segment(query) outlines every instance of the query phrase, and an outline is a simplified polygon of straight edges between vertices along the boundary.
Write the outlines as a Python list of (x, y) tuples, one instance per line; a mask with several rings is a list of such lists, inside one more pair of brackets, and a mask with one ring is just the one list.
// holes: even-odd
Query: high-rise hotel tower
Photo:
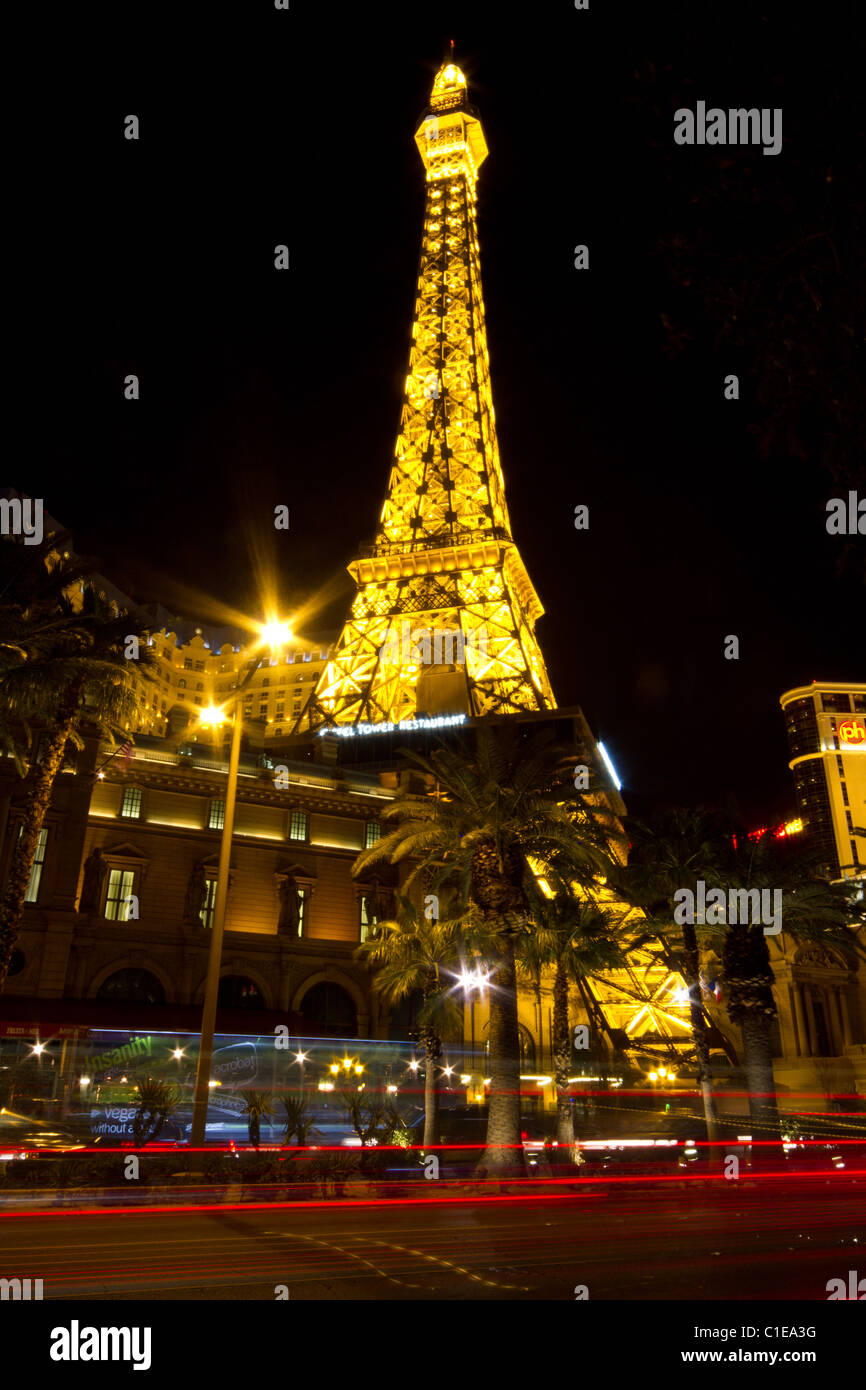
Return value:
[(866, 684), (822, 682), (815, 681), (810, 685), (785, 691), (780, 700), (785, 717), (798, 806), (808, 839), (819, 853), (825, 870), (832, 879), (866, 877)]

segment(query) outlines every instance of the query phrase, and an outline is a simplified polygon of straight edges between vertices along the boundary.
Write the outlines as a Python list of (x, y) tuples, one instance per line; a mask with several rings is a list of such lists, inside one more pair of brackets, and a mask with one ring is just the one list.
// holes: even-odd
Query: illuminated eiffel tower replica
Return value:
[(543, 611), (512, 536), (496, 434), (476, 219), (476, 187), (479, 169), (488, 152), (480, 119), (468, 102), (466, 77), (453, 60), (444, 62), (436, 75), (429, 105), (414, 136), (426, 173), (427, 193), (411, 348), (395, 455), (375, 543), (348, 567), (358, 589), (338, 642), (295, 732), (313, 731), (329, 725), (373, 724), (460, 713), (473, 717), (555, 709), (555, 700), (534, 629)]
[[(451, 56), (439, 69), (415, 139), (426, 173), (427, 193), (411, 348), (395, 455), (375, 542), (348, 567), (357, 587), (351, 610), (311, 700), (292, 732), (309, 737), (336, 727), (366, 734), (464, 714), (468, 719), (505, 715), (533, 721), (558, 710), (534, 628), (543, 611), (513, 538), (506, 504), (493, 407), (476, 216), (476, 179), (488, 151), (478, 114), (468, 103), (466, 78)], [(609, 1032), (613, 1025), (630, 1051), (669, 1061), (676, 1059), (689, 1030), (686, 1009), (676, 995), (683, 981), (644, 951), (625, 970), (608, 972), (602, 981), (587, 982), (583, 997), (587, 1019)], [(595, 740), (579, 709), (557, 711), (596, 763)], [(626, 812), (612, 782), (604, 796), (615, 817)], [(437, 652), (435, 634), (451, 634), (454, 640)]]

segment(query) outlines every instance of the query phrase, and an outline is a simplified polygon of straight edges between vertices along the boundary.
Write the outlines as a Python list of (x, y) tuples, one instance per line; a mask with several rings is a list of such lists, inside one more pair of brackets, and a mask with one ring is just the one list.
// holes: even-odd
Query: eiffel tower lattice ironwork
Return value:
[(426, 171), (427, 193), (411, 349), (395, 455), (375, 542), (348, 566), (358, 588), (349, 615), (297, 730), (363, 723), (397, 722), (426, 715), (514, 713), (555, 708), (555, 700), (534, 629), (543, 611), (514, 542), (507, 510), (493, 408), (476, 220), (476, 182), (487, 148), (480, 120), (468, 101), (465, 75), (453, 61), (444, 62), (436, 75), (428, 108), (414, 136)]

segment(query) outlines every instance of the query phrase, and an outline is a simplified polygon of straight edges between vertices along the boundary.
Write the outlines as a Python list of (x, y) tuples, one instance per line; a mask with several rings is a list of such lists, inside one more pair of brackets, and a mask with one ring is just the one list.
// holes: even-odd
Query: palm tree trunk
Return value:
[(424, 1097), (425, 1113), (423, 1142), (425, 1149), (432, 1147), (437, 1141), (437, 1133), (438, 1095), (436, 1083), (436, 1063), (441, 1051), (438, 1038), (428, 1032), (424, 1034), (425, 1057), (425, 1078)]
[[(683, 973), (689, 993), (689, 1009), (696, 1054), (698, 1082), (701, 1091), (707, 1140), (712, 1143), (720, 1138), (717, 1109), (713, 1092), (708, 1033), (701, 997), (699, 956), (696, 932), (692, 924), (685, 923), (682, 928), (684, 949), (683, 958)], [(721, 1154), (713, 1147), (710, 1151), (711, 1162)]]
[(477, 1170), (480, 1176), (489, 1170), (524, 1169), (520, 1135), (520, 1076), (518, 1016), (514, 938), (511, 934), (503, 933), (504, 945), (491, 977), (489, 1030), (491, 1083), (486, 1144)]
[(40, 761), (33, 765), (28, 776), (23, 806), (22, 832), (14, 844), (6, 887), (0, 906), (0, 993), (4, 988), (12, 955), (18, 936), (27, 889), (40, 835), (51, 798), (54, 783), (62, 762), (79, 696), (75, 693), (67, 698), (58, 713), (59, 724), (50, 732)]
[(571, 1042), (568, 1017), (568, 979), (563, 962), (558, 960), (555, 973), (553, 1015), (553, 1046), (557, 1108), (557, 1127), (558, 1157), (566, 1161), (574, 1161), (574, 1132), (573, 1109), (568, 1077), (571, 1060)]
[(723, 951), (724, 978), (729, 995), (729, 1015), (741, 1028), (749, 1098), (750, 1115), (759, 1139), (779, 1138), (780, 1130), (772, 1056), (771, 1026), (776, 1013), (773, 991), (773, 975), (766, 938), (761, 929), (739, 924), (730, 924), (727, 931)]
[(750, 1117), (757, 1132), (756, 1138), (765, 1140), (780, 1137), (780, 1121), (776, 1099), (771, 1040), (771, 1017), (763, 1012), (747, 1010), (740, 1019), (749, 1101)]

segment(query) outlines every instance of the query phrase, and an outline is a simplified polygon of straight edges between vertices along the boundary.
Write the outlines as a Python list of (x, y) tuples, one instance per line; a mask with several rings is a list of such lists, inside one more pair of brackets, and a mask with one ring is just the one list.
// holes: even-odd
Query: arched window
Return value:
[(100, 985), (96, 996), (98, 1000), (114, 1002), (131, 1002), (153, 1004), (165, 1004), (165, 992), (160, 980), (149, 971), (136, 968), (125, 968), (112, 974)]
[(519, 1024), (520, 1069), (521, 1074), (532, 1075), (536, 1074), (536, 1053), (535, 1044), (530, 1032), (524, 1025)]
[(260, 1010), (265, 1007), (263, 998), (258, 987), (252, 980), (241, 976), (232, 975), (224, 977), (220, 980), (218, 994), (218, 1008), (230, 1009)]
[(346, 990), (330, 982), (320, 982), (312, 987), (303, 997), (300, 1006), (305, 1031), (310, 1031), (317, 1035), (340, 1038), (357, 1036), (357, 1015), (354, 1002)]

